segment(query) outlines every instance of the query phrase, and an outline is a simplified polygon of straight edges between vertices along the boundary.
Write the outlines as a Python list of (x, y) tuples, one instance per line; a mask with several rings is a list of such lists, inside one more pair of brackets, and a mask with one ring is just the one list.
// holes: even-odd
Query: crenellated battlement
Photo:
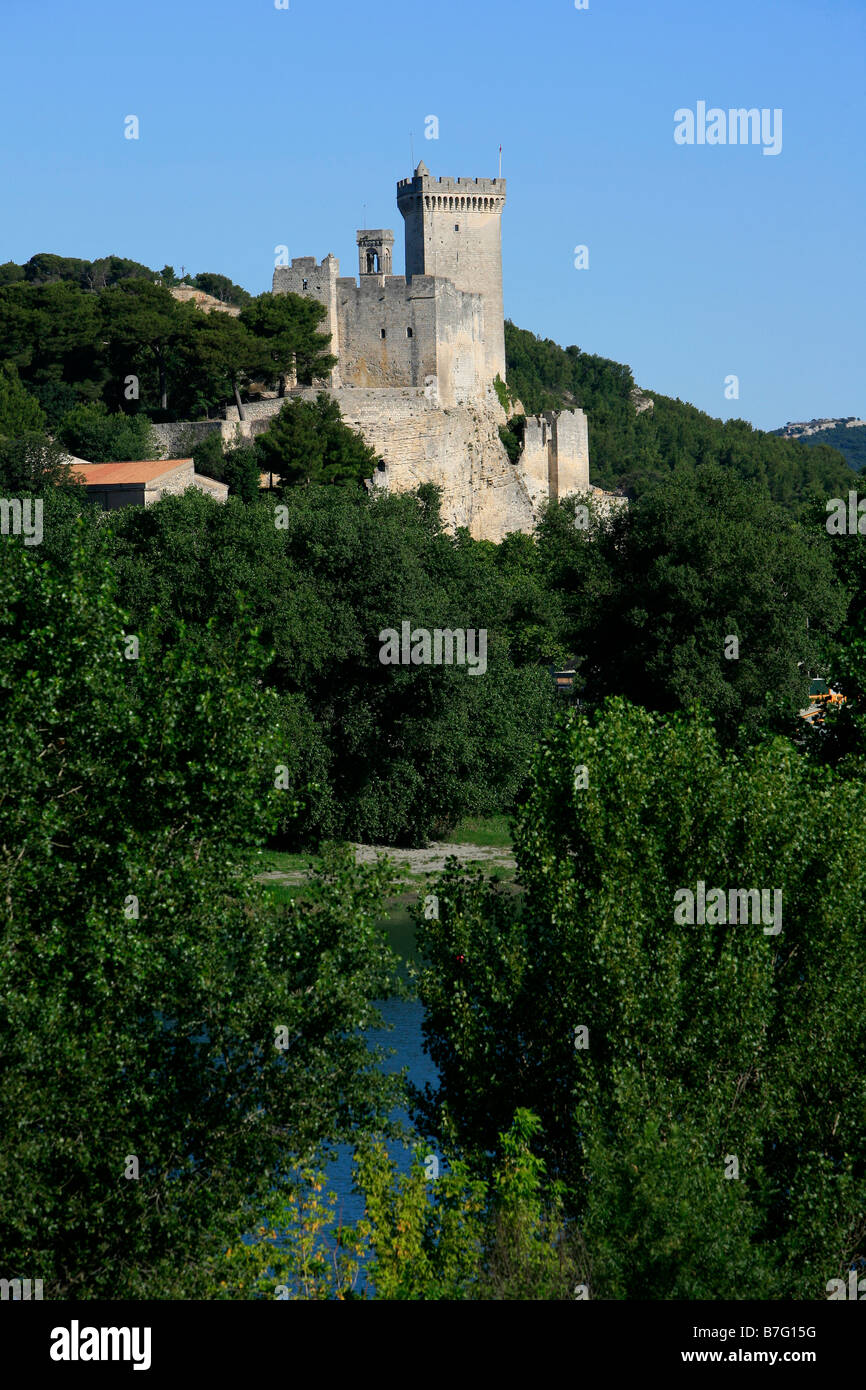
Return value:
[(411, 177), (400, 180), (397, 184), (397, 199), (415, 193), (427, 192), (439, 194), (456, 193), (468, 196), (480, 194), (498, 195), (504, 201), (506, 194), (506, 180), (500, 179), (454, 177), (441, 177), (435, 178), (425, 173), (421, 175), (417, 173)]

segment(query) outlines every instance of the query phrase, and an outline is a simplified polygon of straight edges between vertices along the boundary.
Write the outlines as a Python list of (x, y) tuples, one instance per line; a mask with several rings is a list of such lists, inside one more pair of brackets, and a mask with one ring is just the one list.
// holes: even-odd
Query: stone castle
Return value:
[(319, 264), (310, 256), (274, 270), (273, 292), (292, 292), (319, 300), (328, 315), (322, 327), (331, 334), (332, 351), (339, 359), (330, 385), (367, 388), (426, 388), (443, 408), (483, 400), (497, 375), (505, 380), (500, 222), (506, 196), (504, 180), (431, 179), (422, 162), (413, 176), (397, 186), (397, 206), (405, 221), (406, 276), (393, 274), (394, 232), (387, 229), (357, 231), (360, 279), (340, 277), (338, 261), (330, 254)]
[[(587, 420), (583, 410), (553, 411), (526, 420), (522, 453), (512, 464), (498, 432), (511, 414), (524, 413), (519, 402), (504, 406), (506, 377), (500, 221), (507, 197), (504, 179), (432, 178), (422, 161), (412, 176), (397, 183), (397, 206), (405, 225), (405, 275), (393, 274), (394, 232), (384, 228), (357, 231), (359, 278), (341, 276), (337, 258), (298, 257), (274, 270), (273, 291), (309, 297), (322, 303), (336, 365), (327, 381), (307, 388), (291, 386), (289, 395), (310, 398), (323, 387), (337, 400), (346, 423), (360, 431), (380, 459), (373, 486), (409, 491), (428, 481), (441, 488), (443, 521), (451, 528), (465, 525), (476, 538), (499, 540), (510, 530), (531, 530), (543, 502), (577, 492), (603, 493), (590, 487)], [(227, 407), (223, 433), (257, 434), (284, 403), (277, 397), (245, 405), (241, 422), (236, 407)]]

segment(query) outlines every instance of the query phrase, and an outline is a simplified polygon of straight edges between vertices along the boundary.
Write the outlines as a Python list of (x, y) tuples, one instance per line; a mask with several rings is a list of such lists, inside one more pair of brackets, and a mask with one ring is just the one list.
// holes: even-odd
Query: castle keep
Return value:
[(445, 407), (481, 399), (498, 374), (505, 381), (505, 364), (500, 221), (506, 197), (504, 180), (432, 179), (422, 162), (412, 177), (397, 185), (397, 205), (405, 221), (406, 276), (393, 275), (394, 232), (389, 229), (358, 230), (359, 281), (339, 275), (339, 262), (330, 254), (318, 265), (314, 257), (297, 258), (274, 271), (273, 292), (290, 292), (317, 299), (327, 310), (325, 323), (338, 363), (329, 384), (335, 386), (426, 388)]
[[(507, 198), (504, 179), (433, 178), (422, 161), (412, 176), (397, 183), (397, 205), (405, 226), (405, 275), (394, 275), (394, 231), (384, 228), (358, 230), (358, 279), (342, 276), (335, 256), (297, 258), (274, 270), (273, 291), (314, 298), (326, 308), (322, 329), (331, 335), (331, 351), (338, 361), (325, 385), (338, 402), (346, 422), (360, 431), (381, 458), (374, 485), (402, 491), (431, 481), (442, 489), (442, 516), (449, 527), (466, 526), (476, 537), (497, 540), (511, 530), (530, 530), (544, 501), (590, 490), (587, 421), (581, 409), (527, 418), (523, 451), (512, 465), (498, 433), (508, 418), (493, 383), (506, 380), (500, 222)], [(257, 433), (282, 406), (281, 400), (267, 400), (245, 407), (244, 432)], [(290, 394), (312, 397), (319, 388), (293, 388)], [(226, 421), (237, 421), (237, 409), (228, 408)]]

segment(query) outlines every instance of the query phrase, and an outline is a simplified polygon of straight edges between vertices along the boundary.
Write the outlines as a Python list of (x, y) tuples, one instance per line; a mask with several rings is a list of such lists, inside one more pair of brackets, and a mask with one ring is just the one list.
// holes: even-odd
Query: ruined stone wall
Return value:
[[(291, 266), (277, 266), (273, 272), (272, 293), (293, 293), (316, 300), (326, 308), (326, 318), (320, 326), (320, 330), (331, 335), (331, 353), (340, 359), (341, 353), (337, 308), (337, 283), (339, 276), (339, 260), (329, 253), (318, 265), (314, 257), (293, 258)], [(338, 386), (340, 379), (339, 363), (329, 377), (329, 384)]]
[(534, 508), (538, 507), (549, 495), (550, 454), (551, 432), (550, 424), (545, 415), (527, 417), (524, 436), (524, 446), (518, 462), (526, 479), (526, 486)]
[[(530, 530), (533, 523), (533, 510), (521, 470), (510, 463), (498, 434), (498, 426), (506, 418), (497, 403), (442, 408), (420, 388), (382, 389), (344, 388), (332, 392), (347, 424), (360, 432), (386, 465), (374, 474), (374, 485), (396, 491), (410, 491), (429, 481), (442, 488), (442, 519), (450, 529), (465, 525), (476, 538), (498, 540), (511, 530)], [(311, 400), (316, 392), (307, 389), (297, 394)]]
[(551, 458), (550, 481), (552, 495), (560, 499), (574, 492), (586, 492), (589, 488), (589, 454), (587, 417), (581, 409), (567, 411), (551, 412), (548, 416), (551, 428)]
[[(517, 464), (511, 464), (497, 432), (506, 417), (492, 390), (484, 398), (448, 407), (423, 387), (375, 388), (345, 386), (328, 392), (338, 403), (345, 423), (360, 432), (382, 461), (374, 476), (374, 486), (408, 492), (429, 481), (442, 489), (442, 518), (449, 529), (465, 525), (474, 537), (498, 541), (511, 530), (530, 531), (541, 507), (551, 494), (553, 449), (557, 449), (560, 497), (570, 492), (590, 490), (601, 499), (607, 497), (589, 485), (584, 412), (551, 412), (527, 419), (524, 448)], [(168, 447), (161, 457), (176, 457), (177, 440), (189, 447), (184, 431), (221, 432), (227, 443), (234, 443), (237, 432), (252, 438), (266, 429), (285, 401), (276, 398), (247, 405), (248, 420), (238, 424), (236, 407), (227, 407), (226, 420), (155, 426)], [(320, 387), (296, 389), (286, 399), (314, 400)]]
[[(189, 453), (208, 436), (215, 433), (219, 433), (227, 446), (234, 444), (238, 430), (242, 437), (250, 432), (242, 425), (238, 426), (238, 415), (236, 407), (226, 411), (227, 418), (189, 422), (182, 421), (151, 425), (159, 445), (155, 458), (182, 457)], [(275, 402), (260, 402), (261, 406), (272, 406)], [(245, 406), (246, 411), (254, 411), (255, 405)]]
[(585, 413), (579, 409), (570, 411), (549, 411), (537, 416), (527, 417), (523, 452), (519, 462), (526, 476), (528, 490), (535, 506), (547, 497), (558, 500), (571, 493), (588, 491), (589, 487), (588, 429)]

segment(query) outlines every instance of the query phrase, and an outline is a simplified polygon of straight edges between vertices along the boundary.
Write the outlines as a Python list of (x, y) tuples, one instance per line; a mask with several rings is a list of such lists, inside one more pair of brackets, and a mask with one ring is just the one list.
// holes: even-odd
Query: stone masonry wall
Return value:
[(364, 276), (358, 285), (352, 277), (337, 280), (337, 314), (341, 385), (359, 387), (421, 387), (435, 376), (442, 405), (450, 405), (484, 397), (485, 368), (483, 299), (480, 295), (460, 292), (451, 282), (417, 275), (408, 286), (404, 277)]
[(548, 416), (551, 426), (552, 437), (551, 450), (551, 494), (557, 498), (562, 498), (571, 493), (588, 491), (589, 487), (589, 454), (587, 417), (582, 409), (574, 409), (569, 411), (551, 412)]
[(421, 274), (449, 279), (458, 290), (482, 294), (485, 309), (484, 360), (484, 383), (492, 382), (497, 374), (506, 379), (501, 247), (501, 217), (506, 199), (506, 180), (431, 177), (422, 162), (411, 179), (401, 180), (397, 186), (397, 204), (405, 223), (406, 275), (409, 279)]
[[(232, 407), (233, 419), (213, 419), (193, 422), (181, 421), (153, 425), (152, 429), (159, 443), (156, 458), (185, 457), (210, 434), (219, 433), (227, 446), (234, 443), (238, 429), (236, 408)], [(240, 433), (242, 437), (249, 434), (249, 430), (240, 425)], [(254, 411), (255, 405), (245, 406), (245, 411)], [(274, 402), (260, 402), (261, 406), (272, 406)]]
[(578, 409), (570, 411), (552, 411), (526, 418), (524, 448), (520, 461), (527, 478), (527, 486), (535, 506), (548, 496), (556, 500), (574, 492), (585, 492), (590, 488), (589, 477), (588, 430), (585, 413)]
[[(516, 465), (510, 464), (497, 430), (506, 417), (492, 391), (483, 399), (446, 407), (428, 387), (370, 388), (348, 386), (328, 391), (339, 404), (344, 421), (359, 432), (385, 463), (374, 475), (374, 485), (398, 491), (411, 490), (428, 481), (442, 488), (442, 517), (448, 527), (466, 526), (478, 538), (500, 540), (509, 530), (530, 530), (542, 504), (548, 499), (558, 470), (558, 487), (552, 495), (562, 497), (571, 492), (589, 490), (586, 418), (582, 411), (554, 412), (527, 418), (524, 449)], [(229, 445), (240, 435), (251, 439), (266, 429), (287, 398), (314, 399), (321, 387), (293, 390), (289, 397), (246, 404), (247, 421), (238, 423), (236, 406), (226, 408), (226, 419), (154, 426), (164, 446), (159, 457), (177, 457), (177, 447), (190, 448), (190, 431), (200, 438), (218, 431)]]
[[(274, 271), (272, 283), (272, 293), (293, 293), (316, 300), (326, 308), (326, 317), (319, 330), (331, 335), (331, 353), (339, 358), (342, 350), (338, 325), (337, 300), (337, 284), (339, 276), (339, 260), (329, 253), (318, 265), (314, 257), (293, 258), (291, 266), (277, 266)], [(333, 371), (329, 379), (330, 385), (338, 385), (340, 381), (340, 369), (339, 364)]]
[(419, 294), (409, 297), (404, 277), (364, 276), (359, 285), (352, 277), (337, 280), (337, 305), (341, 384), (359, 387), (399, 387), (423, 384), (424, 375), (435, 374), (436, 349), (435, 334), (435, 305), (431, 287), (419, 286)]
[(550, 451), (551, 431), (548, 419), (544, 416), (529, 416), (526, 421), (523, 450), (519, 462), (525, 476), (527, 489), (534, 508), (549, 497)]

